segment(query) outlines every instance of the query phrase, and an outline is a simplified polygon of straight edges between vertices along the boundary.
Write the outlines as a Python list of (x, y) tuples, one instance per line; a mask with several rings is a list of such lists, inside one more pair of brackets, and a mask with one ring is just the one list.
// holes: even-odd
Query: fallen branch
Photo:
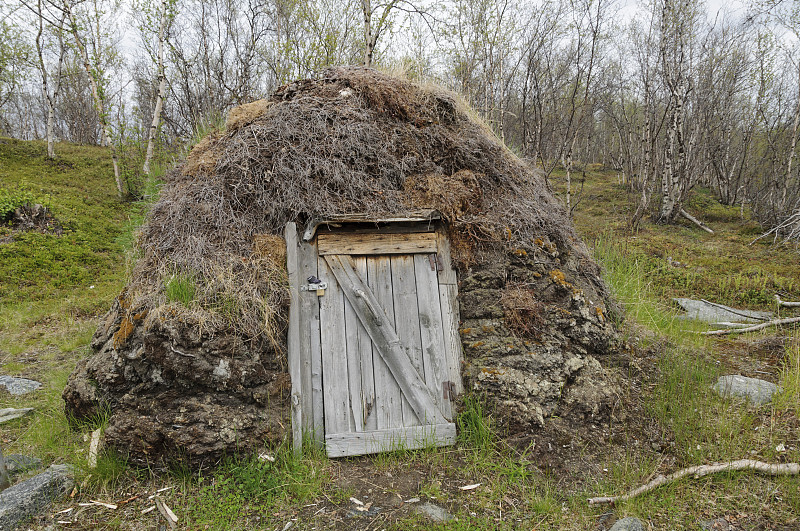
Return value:
[(733, 328), (701, 332), (699, 333), (702, 335), (722, 335), (735, 334), (756, 331), (772, 326), (796, 323), (800, 321), (800, 317), (793, 317), (795, 318), (776, 319), (756, 325), (743, 328)]
[(800, 302), (788, 301), (784, 301), (780, 299), (779, 295), (776, 294), (775, 297), (776, 303), (778, 307), (800, 307)]
[(752, 470), (769, 475), (800, 475), (800, 463), (772, 464), (759, 461), (745, 459), (731, 462), (708, 465), (702, 465), (686, 468), (667, 476), (660, 475), (650, 482), (623, 495), (615, 496), (590, 498), (587, 502), (591, 505), (598, 504), (612, 504), (630, 499), (653, 490), (663, 485), (677, 480), (687, 476), (692, 476), (696, 479), (707, 475), (729, 471)]
[(714, 231), (709, 227), (693, 216), (683, 209), (681, 209), (679, 213), (685, 218), (695, 224), (702, 229), (710, 234), (714, 234)]

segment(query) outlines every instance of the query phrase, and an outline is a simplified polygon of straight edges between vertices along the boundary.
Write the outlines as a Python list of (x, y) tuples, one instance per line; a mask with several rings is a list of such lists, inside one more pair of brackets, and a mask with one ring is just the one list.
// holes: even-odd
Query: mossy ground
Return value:
[[(688, 224), (657, 226), (645, 221), (634, 235), (623, 230), (633, 202), (612, 172), (590, 171), (574, 220), (591, 245), (628, 317), (623, 333), (631, 347), (609, 362), (625, 373), (627, 382), (619, 413), (608, 426), (588, 427), (577, 437), (543, 431), (530, 448), (509, 448), (478, 400), (466, 401), (459, 420), (459, 445), (452, 447), (331, 461), (315, 450), (295, 457), (286, 444), (263, 451), (276, 461), (232, 454), (214, 471), (132, 469), (118, 454), (102, 452), (97, 469), (86, 468), (87, 434), (104, 420), (73, 430), (64, 416), (60, 393), (76, 361), (89, 353), (88, 344), (98, 319), (125, 284), (132, 226), (141, 218), (141, 205), (117, 200), (106, 151), (98, 148), (59, 145), (57, 162), (46, 162), (44, 144), (1, 139), (0, 144), (0, 187), (27, 185), (65, 226), (64, 234), (14, 233), (8, 228), (0, 229), (9, 242), (0, 244), (0, 373), (33, 378), (45, 383), (44, 388), (22, 399), (0, 394), (0, 407), (36, 407), (35, 414), (1, 426), (0, 443), (5, 453), (27, 453), (51, 462), (70, 462), (77, 466), (77, 491), (32, 524), (39, 529), (63, 520), (67, 529), (149, 529), (165, 523), (156, 510), (141, 514), (154, 503), (148, 497), (158, 493), (179, 517), (181, 526), (190, 529), (282, 529), (292, 520), (293, 528), (396, 529), (605, 529), (616, 517), (638, 516), (652, 529), (700, 529), (703, 521), (723, 518), (736, 529), (797, 529), (800, 524), (800, 481), (796, 478), (770, 478), (742, 472), (684, 480), (612, 508), (587, 506), (586, 497), (622, 493), (660, 474), (697, 464), (748, 457), (773, 462), (800, 461), (798, 414), (800, 410), (800, 343), (791, 329), (769, 330), (739, 338), (708, 339), (693, 332), (701, 328), (676, 319), (671, 297), (684, 296), (755, 309), (770, 309), (775, 292), (786, 300), (800, 300), (797, 251), (763, 241), (748, 245), (760, 232), (738, 209), (717, 204), (706, 191), (697, 190), (687, 208), (717, 231), (713, 237)], [(715, 396), (709, 388), (718, 375), (732, 371), (780, 382), (784, 389), (771, 406), (757, 410)], [(412, 497), (444, 506), (457, 518), (446, 524), (433, 524), (415, 513)], [(116, 503), (117, 509), (81, 504), (92, 500)], [(471, 491), (459, 488), (481, 483)]]

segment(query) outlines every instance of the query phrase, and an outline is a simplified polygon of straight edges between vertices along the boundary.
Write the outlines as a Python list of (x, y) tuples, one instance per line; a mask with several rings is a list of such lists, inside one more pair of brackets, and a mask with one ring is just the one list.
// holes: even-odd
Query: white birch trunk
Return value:
[(158, 90), (154, 109), (152, 122), (149, 131), (145, 159), (143, 165), (143, 173), (148, 176), (150, 175), (150, 164), (153, 156), (155, 140), (157, 135), (166, 87), (166, 80), (164, 62), (164, 45), (167, 14), (167, 0), (162, 0), (158, 38), (158, 62), (157, 66), (158, 74)]
[(69, 0), (64, 0), (64, 11), (69, 19), (70, 25), (70, 29), (81, 57), (83, 65), (89, 80), (94, 102), (99, 118), (101, 127), (102, 137), (101, 143), (107, 143), (110, 149), (111, 153), (115, 181), (119, 198), (124, 197), (124, 188), (119, 169), (118, 157), (115, 146), (110, 140), (111, 136), (110, 128), (104, 106), (103, 98), (101, 98), (97, 80), (91, 66), (88, 52), (78, 32), (78, 25), (70, 5)]

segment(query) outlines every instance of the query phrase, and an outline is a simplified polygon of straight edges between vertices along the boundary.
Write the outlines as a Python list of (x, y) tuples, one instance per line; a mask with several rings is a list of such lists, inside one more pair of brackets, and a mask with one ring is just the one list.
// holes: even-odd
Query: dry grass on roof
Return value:
[(272, 329), (280, 329), (284, 312), (275, 310), (287, 304), (285, 275), (265, 250), (264, 234), (281, 235), (286, 221), (305, 221), (355, 212), (380, 217), (420, 208), (434, 208), (442, 212), (462, 250), (460, 257), (475, 260), (511, 241), (518, 245), (543, 236), (564, 247), (571, 247), (575, 235), (560, 204), (550, 195), (542, 178), (509, 151), (449, 92), (357, 67), (327, 69), (319, 78), (295, 82), (277, 90), (270, 98), (231, 112), (228, 130), (211, 135), (197, 145), (184, 166), (172, 173), (139, 238), (142, 255), (135, 270), (131, 291), (139, 296), (139, 307), (165, 304), (164, 281), (172, 275), (187, 274), (198, 281), (196, 311), (211, 311), (218, 306), (234, 306), (227, 325), (253, 339), (263, 334), (265, 320), (273, 320)]

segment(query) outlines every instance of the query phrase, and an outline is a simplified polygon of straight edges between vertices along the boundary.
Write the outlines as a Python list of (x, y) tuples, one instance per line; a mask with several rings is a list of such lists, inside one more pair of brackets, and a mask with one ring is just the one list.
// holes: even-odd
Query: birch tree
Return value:
[[(62, 11), (54, 16), (52, 13), (47, 12), (42, 0), (37, 0), (37, 32), (35, 41), (38, 58), (38, 66), (42, 81), (42, 90), (47, 102), (46, 134), (47, 150), (47, 156), (51, 159), (55, 159), (54, 140), (55, 109), (62, 83), (62, 74), (67, 48), (63, 36), (66, 13)], [(46, 50), (46, 45), (44, 41), (46, 37), (45, 28), (45, 21), (51, 25), (49, 33), (57, 40), (57, 57), (55, 70), (51, 82), (45, 58)]]
[[(158, 21), (157, 26), (155, 51), (154, 55), (156, 75), (156, 84), (157, 88), (153, 107), (152, 120), (149, 129), (145, 156), (143, 164), (143, 174), (149, 176), (151, 171), (150, 166), (153, 157), (155, 144), (160, 128), (161, 116), (167, 85), (167, 80), (165, 68), (165, 44), (170, 27), (175, 16), (175, 5), (174, 0), (161, 0), (157, 8), (155, 17)], [(148, 5), (140, 5), (145, 12), (150, 11)], [(140, 30), (146, 35), (146, 29), (143, 25)], [(146, 13), (149, 20), (152, 13)]]
[[(107, 82), (100, 56), (101, 43), (97, 42), (102, 35), (100, 24), (101, 12), (97, 3), (94, 3), (91, 14), (96, 24), (96, 39), (92, 39), (93, 50), (91, 56), (88, 47), (85, 33), (87, 29), (81, 24), (75, 9), (83, 0), (64, 0), (60, 7), (63, 11), (90, 85), (94, 103), (99, 118), (101, 130), (101, 144), (108, 146), (111, 154), (115, 181), (119, 198), (124, 197), (125, 193), (124, 184), (121, 177), (117, 152), (113, 142), (110, 142), (112, 132), (109, 120), (107, 89)], [(87, 30), (92, 32), (92, 27)]]

